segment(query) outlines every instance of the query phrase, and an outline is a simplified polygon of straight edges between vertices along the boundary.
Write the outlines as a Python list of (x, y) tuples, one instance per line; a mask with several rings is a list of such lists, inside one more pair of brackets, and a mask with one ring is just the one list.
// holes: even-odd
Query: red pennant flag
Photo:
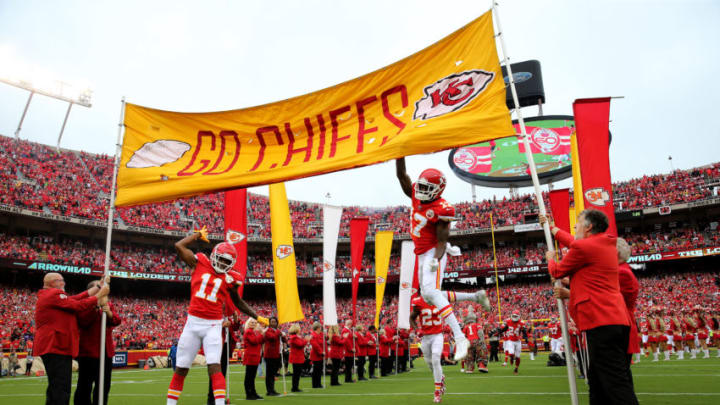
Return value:
[(225, 192), (225, 213), (224, 240), (235, 247), (237, 254), (237, 261), (232, 269), (239, 274), (234, 277), (238, 278), (241, 283), (237, 293), (242, 297), (247, 270), (247, 189), (236, 189)]
[[(572, 127), (550, 128), (545, 128), (526, 126), (526, 132), (529, 137), (529, 142), (531, 149), (531, 153), (542, 153), (548, 155), (562, 155), (571, 154), (571, 149), (570, 138), (573, 131)], [(525, 153), (525, 144), (518, 136), (518, 147), (520, 153)], [(518, 134), (521, 132), (518, 124), (513, 124)]]
[(578, 99), (573, 103), (579, 159), (583, 186), (583, 193), (585, 205), (585, 209), (596, 209), (605, 212), (609, 219), (608, 233), (617, 236), (617, 231), (613, 204), (611, 176), (609, 162), (609, 118), (610, 98), (597, 98), (595, 99)]
[(351, 255), (352, 279), (352, 301), (353, 323), (355, 325), (356, 317), (356, 313), (357, 293), (360, 276), (362, 271), (362, 261), (367, 233), (369, 222), (369, 218), (353, 218), (350, 223)]
[(561, 189), (550, 191), (549, 196), (550, 204), (553, 217), (556, 226), (561, 229), (569, 233), (570, 233), (569, 206), (569, 189), (565, 188), (566, 189)]

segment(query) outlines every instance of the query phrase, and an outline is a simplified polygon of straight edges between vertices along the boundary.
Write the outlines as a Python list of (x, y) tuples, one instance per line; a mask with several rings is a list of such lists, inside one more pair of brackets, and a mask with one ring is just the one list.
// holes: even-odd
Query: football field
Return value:
[[(449, 404), (569, 404), (569, 398), (565, 367), (545, 367), (546, 355), (541, 355), (533, 362), (524, 354), (519, 375), (513, 375), (512, 368), (491, 363), (489, 374), (461, 374), (458, 366), (445, 366), (447, 391), (442, 403)], [(720, 404), (720, 359), (715, 358), (652, 363), (643, 358), (642, 362), (633, 366), (635, 386), (641, 404)], [(417, 359), (411, 372), (374, 380), (323, 389), (310, 389), (310, 378), (302, 378), (300, 385), (304, 392), (275, 398), (265, 397), (265, 403), (331, 404), (432, 404), (433, 384), (430, 373), (423, 360)], [(167, 387), (171, 376), (170, 369), (146, 370), (127, 369), (114, 371), (109, 403), (116, 405), (129, 405), (164, 404)], [(0, 378), (0, 404), (44, 404), (44, 392), (47, 382), (45, 377)], [(206, 369), (197, 367), (192, 369), (185, 383), (185, 388), (179, 402), (183, 405), (205, 404), (208, 384)], [(239, 365), (232, 365), (230, 380), (230, 399), (232, 403), (244, 402), (243, 380), (244, 368)], [(577, 380), (581, 404), (588, 404), (587, 387), (583, 380)], [(264, 378), (257, 378), (256, 385), (258, 393), (264, 396)], [(282, 392), (282, 379), (278, 379), (276, 387)], [(290, 379), (288, 375), (287, 382), (289, 391)]]

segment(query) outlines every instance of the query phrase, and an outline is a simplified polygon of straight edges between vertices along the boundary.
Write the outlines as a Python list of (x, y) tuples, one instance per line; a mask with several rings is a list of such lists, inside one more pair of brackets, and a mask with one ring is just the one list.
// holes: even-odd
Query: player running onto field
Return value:
[(236, 289), (237, 282), (229, 272), (234, 266), (237, 256), (235, 248), (230, 244), (225, 242), (217, 244), (214, 248), (209, 259), (202, 253), (195, 254), (188, 248), (189, 244), (199, 239), (208, 242), (206, 229), (204, 227), (174, 244), (178, 255), (185, 263), (193, 268), (191, 279), (191, 297), (187, 320), (178, 342), (177, 355), (177, 365), (169, 386), (167, 397), (167, 405), (176, 405), (183, 388), (185, 378), (199, 349), (202, 346), (206, 359), (216, 405), (224, 405), (226, 384), (221, 369), (223, 306), (228, 304), (228, 298), (242, 312), (266, 325), (268, 320), (258, 316), (238, 295)]
[(439, 316), (439, 312), (437, 308), (426, 303), (421, 296), (415, 295), (412, 299), (412, 305), (413, 309), (410, 318), (411, 324), (414, 328), (418, 326), (417, 318), (420, 317), (419, 327), (422, 335), (421, 342), (421, 349), (426, 362), (433, 374), (435, 384), (434, 399), (434, 403), (440, 403), (445, 392), (445, 380), (441, 363), (441, 359), (444, 347), (443, 330), (442, 321)]
[(518, 310), (514, 310), (511, 315), (511, 318), (505, 321), (503, 326), (500, 329), (501, 332), (506, 332), (507, 342), (506, 349), (510, 357), (510, 364), (515, 363), (514, 374), (518, 374), (518, 371), (521, 358), (522, 348), (521, 336), (524, 336), (527, 342), (527, 333), (524, 321), (520, 320), (520, 315)]
[(447, 260), (446, 252), (454, 256), (460, 256), (460, 249), (448, 243), (450, 224), (455, 218), (455, 209), (441, 197), (446, 185), (446, 179), (440, 171), (435, 169), (427, 169), (423, 171), (416, 182), (412, 182), (406, 171), (404, 158), (396, 159), (396, 174), (403, 191), (412, 201), (411, 210), (410, 233), (415, 246), (415, 277), (418, 283), (421, 296), (429, 304), (438, 308), (441, 317), (451, 328), (455, 342), (455, 361), (460, 361), (467, 356), (470, 341), (463, 334), (450, 302), (463, 301), (473, 301), (481, 304), (486, 311), (491, 308), (485, 290), (480, 290), (475, 293), (458, 293), (451, 291), (442, 291), (441, 287)]

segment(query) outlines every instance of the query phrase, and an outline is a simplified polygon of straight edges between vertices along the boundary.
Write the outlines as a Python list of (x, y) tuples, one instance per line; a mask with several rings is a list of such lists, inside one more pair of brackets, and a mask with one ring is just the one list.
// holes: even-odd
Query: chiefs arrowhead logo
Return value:
[(243, 241), (246, 237), (243, 233), (239, 232), (230, 229), (226, 232), (225, 239), (226, 241), (231, 244), (235, 244)]
[(587, 190), (584, 194), (587, 201), (594, 206), (603, 207), (610, 201), (610, 197), (608, 192), (602, 187), (598, 187)]
[(406, 290), (409, 288), (410, 288), (410, 284), (407, 282), (402, 282), (401, 285), (401, 289)]
[(229, 274), (226, 274), (225, 277), (225, 282), (228, 284), (232, 284), (234, 282), (234, 278)]
[(356, 278), (360, 273), (361, 272), (357, 269), (353, 269), (353, 278)]
[(423, 91), (425, 96), (416, 102), (413, 120), (419, 119), (424, 120), (436, 117), (459, 110), (465, 106), (479, 94), (486, 89), (488, 84), (494, 79), (496, 73), (480, 70), (473, 70), (460, 73), (453, 74), (439, 80), (433, 84), (425, 87)]
[(323, 265), (323, 271), (326, 272), (332, 271), (334, 270), (334, 266), (329, 262), (330, 261), (324, 260)]
[(384, 284), (386, 280), (384, 280), (386, 279), (380, 276), (379, 275), (376, 279), (376, 284)]
[(281, 245), (276, 248), (276, 255), (279, 259), (283, 259), (289, 256), (293, 253), (293, 247), (289, 245)]

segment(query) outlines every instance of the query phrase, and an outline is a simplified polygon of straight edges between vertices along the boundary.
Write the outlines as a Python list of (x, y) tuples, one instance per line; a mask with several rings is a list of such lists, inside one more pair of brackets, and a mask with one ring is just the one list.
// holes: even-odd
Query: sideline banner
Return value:
[(380, 231), (375, 233), (375, 269), (376, 311), (374, 324), (377, 330), (379, 328), (379, 318), (382, 307), (387, 279), (394, 232), (392, 231)]
[(357, 297), (359, 279), (363, 271), (362, 260), (369, 223), (369, 218), (352, 218), (350, 222), (351, 258), (352, 280), (352, 307), (353, 325), (355, 325), (357, 317), (356, 311)]
[(238, 293), (239, 297), (242, 298), (243, 294), (247, 269), (247, 189), (238, 189), (225, 192), (224, 219), (225, 242), (232, 244), (236, 250), (237, 254), (237, 259), (233, 269), (240, 275)]
[(505, 102), (506, 92), (496, 50), (492, 17), (490, 11), (425, 49), (384, 68), (341, 84), (309, 94), (261, 106), (221, 112), (187, 113), (164, 111), (127, 103), (125, 109), (125, 133), (118, 176), (116, 206), (123, 206), (153, 202), (241, 187), (274, 183), (378, 163), (410, 155), (430, 153), (516, 134)]
[(269, 185), (269, 196), (271, 219), (272, 248), (278, 323), (282, 324), (302, 320), (304, 317), (300, 303), (297, 285), (297, 272), (295, 254), (292, 236), (292, 230), (287, 197), (284, 183)]
[(336, 262), (336, 253), (343, 207), (326, 205), (323, 208), (323, 220), (324, 224), (323, 233), (323, 318), (325, 326), (337, 325), (337, 313), (335, 288)]
[(401, 244), (401, 263), (399, 283), (398, 312), (397, 328), (402, 329), (410, 329), (409, 318), (410, 314), (411, 298), (414, 293), (419, 291), (413, 288), (414, 269), (416, 262), (416, 257), (414, 253), (414, 244), (410, 241), (403, 241)]

